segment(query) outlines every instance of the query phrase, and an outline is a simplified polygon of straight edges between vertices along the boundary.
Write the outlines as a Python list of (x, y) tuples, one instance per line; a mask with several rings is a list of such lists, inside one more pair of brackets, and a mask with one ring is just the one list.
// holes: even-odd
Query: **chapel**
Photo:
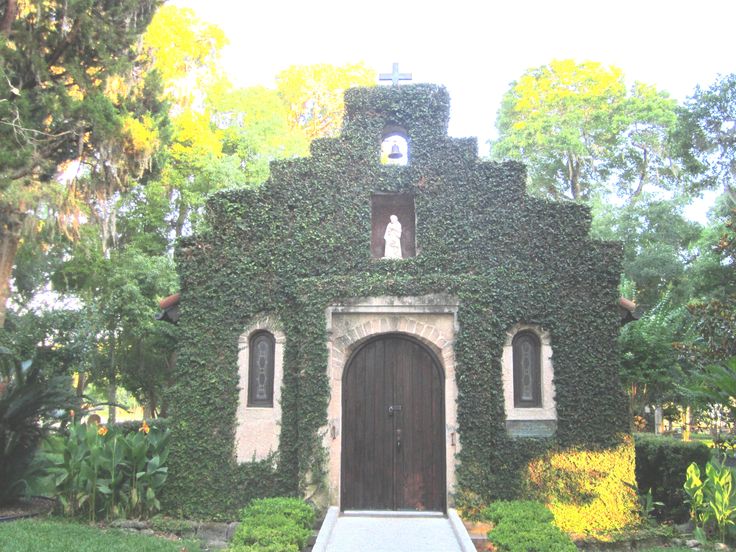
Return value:
[[(621, 319), (618, 287), (621, 268), (621, 245), (591, 239), (589, 207), (573, 202), (552, 202), (527, 195), (525, 169), (522, 163), (479, 161), (476, 139), (448, 137), (450, 97), (441, 85), (409, 84), (347, 90), (342, 134), (313, 142), (310, 157), (272, 162), (270, 179), (257, 189), (234, 189), (213, 194), (206, 207), (206, 229), (182, 241), (175, 255), (181, 279), (180, 316), (181, 342), (171, 400), (172, 449), (169, 506), (190, 516), (234, 512), (254, 496), (295, 494), (345, 510), (443, 511), (461, 501), (519, 497), (546, 490), (533, 467), (557, 451), (627, 451), (621, 455), (622, 471), (633, 482), (633, 460), (625, 397), (619, 382), (616, 341)], [(604, 479), (608, 473), (583, 476)]]

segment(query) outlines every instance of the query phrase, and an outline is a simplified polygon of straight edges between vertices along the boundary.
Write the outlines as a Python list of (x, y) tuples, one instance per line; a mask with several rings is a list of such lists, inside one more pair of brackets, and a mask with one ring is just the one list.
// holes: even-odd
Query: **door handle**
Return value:
[(402, 405), (390, 405), (388, 408), (388, 412), (391, 417), (396, 412), (401, 412), (402, 410)]
[(396, 441), (397, 449), (400, 449), (401, 445), (401, 429), (397, 429), (396, 432)]

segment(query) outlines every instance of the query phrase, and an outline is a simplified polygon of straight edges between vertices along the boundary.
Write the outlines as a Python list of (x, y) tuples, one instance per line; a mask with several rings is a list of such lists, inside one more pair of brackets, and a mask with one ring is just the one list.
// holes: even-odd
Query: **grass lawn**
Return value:
[(0, 523), (0, 551), (5, 552), (172, 552), (199, 552), (201, 549), (197, 541), (172, 541), (163, 538), (133, 534), (113, 529), (103, 529), (67, 521), (49, 520), (21, 520)]

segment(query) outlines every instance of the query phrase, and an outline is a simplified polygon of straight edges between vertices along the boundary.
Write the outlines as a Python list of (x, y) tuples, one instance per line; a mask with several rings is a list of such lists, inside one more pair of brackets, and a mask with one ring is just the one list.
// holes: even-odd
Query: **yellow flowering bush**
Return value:
[(554, 515), (556, 525), (567, 533), (592, 536), (601, 540), (608, 540), (612, 534), (639, 525), (641, 521), (635, 483), (635, 451), (632, 436), (622, 435), (618, 446), (600, 450), (568, 449), (551, 451), (529, 463), (526, 493), (529, 497), (545, 503)]

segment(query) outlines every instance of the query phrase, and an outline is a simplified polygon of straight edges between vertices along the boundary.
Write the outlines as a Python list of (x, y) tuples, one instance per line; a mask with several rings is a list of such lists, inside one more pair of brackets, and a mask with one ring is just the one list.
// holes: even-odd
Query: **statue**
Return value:
[(391, 215), (389, 224), (387, 225), (384, 236), (385, 244), (385, 251), (383, 259), (401, 259), (402, 255), (401, 244), (400, 240), (402, 232), (402, 227), (396, 215)]

